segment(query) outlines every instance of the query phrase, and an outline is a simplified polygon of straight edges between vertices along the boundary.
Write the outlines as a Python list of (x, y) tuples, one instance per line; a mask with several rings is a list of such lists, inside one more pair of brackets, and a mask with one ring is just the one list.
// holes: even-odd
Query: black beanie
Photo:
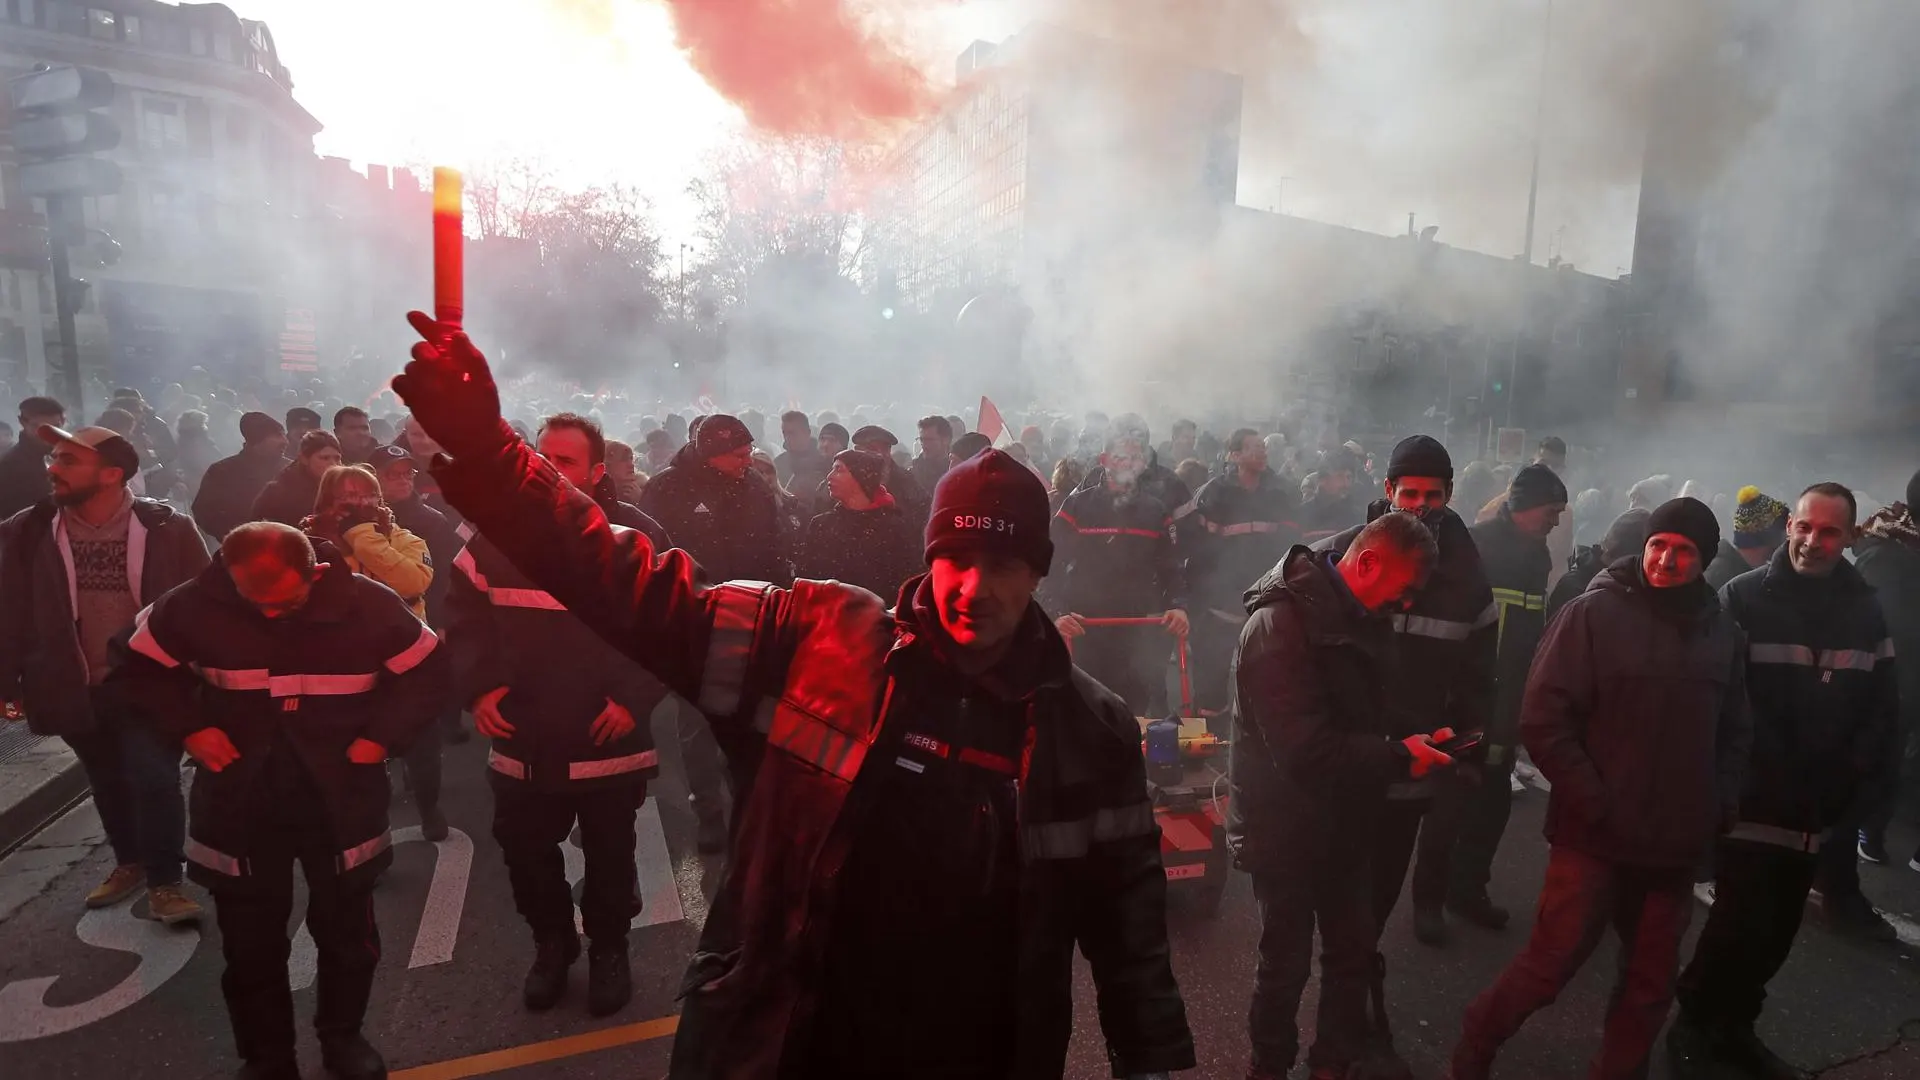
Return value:
[(1630, 510), (1620, 515), (1609, 527), (1600, 545), (1602, 557), (1608, 563), (1644, 550), (1649, 535), (1648, 530), (1650, 512), (1643, 510)]
[(882, 486), (886, 463), (879, 455), (855, 449), (849, 449), (836, 454), (834, 460), (837, 464), (844, 465), (860, 486), (869, 499), (875, 498)]
[(1909, 481), (1906, 490), (1907, 505), (1911, 513), (1920, 513), (1920, 471), (1916, 473)]
[(1045, 487), (1035, 474), (1003, 451), (990, 449), (949, 469), (934, 489), (930, 518), (925, 533), (927, 562), (953, 550), (977, 547), (995, 550), (1021, 558), (1043, 576), (1049, 572), (1054, 548), (1049, 533), (1052, 512)]
[[(1535, 463), (1520, 469), (1510, 482), (1507, 500), (1509, 510), (1516, 513), (1543, 506), (1558, 504), (1564, 505), (1570, 500), (1565, 485), (1551, 469), (1543, 464)], [(1421, 475), (1416, 472), (1407, 475)]]
[(1438, 441), (1427, 435), (1415, 435), (1402, 440), (1394, 447), (1390, 459), (1386, 479), (1393, 481), (1405, 476), (1436, 477), (1449, 482), (1455, 477), (1450, 456), (1444, 446)]
[(281, 422), (265, 412), (250, 411), (243, 414), (239, 421), (239, 428), (245, 444), (251, 446), (275, 435), (285, 435), (285, 429)]
[(693, 436), (698, 456), (703, 459), (711, 459), (753, 444), (753, 438), (747, 426), (740, 420), (725, 413), (706, 417), (698, 426), (697, 432)]
[(1682, 496), (1666, 502), (1652, 512), (1648, 525), (1648, 537), (1666, 533), (1676, 534), (1693, 541), (1703, 560), (1713, 560), (1718, 550), (1720, 539), (1720, 529), (1718, 521), (1710, 507), (1696, 499)]
[(846, 428), (837, 422), (829, 422), (821, 426), (818, 435), (820, 440), (832, 439), (845, 446), (850, 446), (852, 441)]

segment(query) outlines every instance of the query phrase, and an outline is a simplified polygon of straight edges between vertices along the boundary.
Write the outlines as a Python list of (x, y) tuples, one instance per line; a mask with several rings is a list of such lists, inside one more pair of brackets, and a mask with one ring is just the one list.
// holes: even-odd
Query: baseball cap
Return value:
[(107, 465), (119, 468), (130, 478), (139, 472), (139, 453), (124, 436), (106, 427), (94, 426), (82, 427), (70, 432), (52, 425), (42, 425), (37, 433), (41, 440), (51, 446), (69, 442), (95, 451)]
[(369, 456), (369, 464), (377, 471), (383, 471), (397, 462), (405, 462), (411, 467), (418, 468), (412, 456), (405, 448), (395, 445), (383, 445), (376, 448)]

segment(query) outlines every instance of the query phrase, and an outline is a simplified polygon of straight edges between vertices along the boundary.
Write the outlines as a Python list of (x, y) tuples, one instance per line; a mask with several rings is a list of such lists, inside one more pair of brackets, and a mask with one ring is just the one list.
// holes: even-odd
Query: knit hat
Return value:
[(1514, 476), (1509, 486), (1507, 500), (1509, 510), (1516, 513), (1543, 506), (1558, 504), (1564, 506), (1570, 499), (1565, 485), (1549, 467), (1536, 463), (1520, 469)]
[(1023, 559), (1041, 576), (1049, 571), (1054, 548), (1048, 532), (1052, 514), (1045, 487), (1034, 473), (1003, 451), (990, 449), (949, 469), (936, 486), (925, 534), (927, 562), (955, 550), (984, 547)]
[(753, 437), (745, 424), (737, 418), (726, 414), (717, 414), (708, 417), (699, 423), (695, 439), (696, 453), (702, 459), (711, 459), (752, 445)]
[(313, 409), (301, 406), (297, 406), (286, 410), (286, 426), (290, 428), (298, 424), (310, 429), (318, 429), (321, 425), (321, 419), (319, 413)]
[(1436, 477), (1449, 482), (1455, 477), (1450, 456), (1444, 446), (1438, 441), (1427, 435), (1415, 435), (1404, 439), (1395, 446), (1390, 457), (1386, 480), (1393, 481), (1405, 476)]
[(950, 455), (960, 460), (970, 459), (991, 446), (993, 441), (980, 432), (970, 432), (955, 439), (950, 448)]
[(1773, 550), (1785, 542), (1786, 525), (1789, 509), (1786, 504), (1765, 494), (1757, 486), (1749, 485), (1739, 489), (1733, 519), (1735, 547), (1743, 549), (1763, 548)]
[(265, 412), (250, 411), (243, 414), (239, 421), (239, 428), (245, 444), (250, 446), (276, 435), (285, 435), (285, 429), (281, 422)]
[(879, 455), (855, 449), (848, 449), (837, 454), (834, 459), (836, 464), (843, 465), (859, 484), (869, 499), (876, 497), (882, 485), (886, 463)]
[(830, 439), (848, 447), (853, 443), (846, 428), (837, 422), (829, 422), (822, 425), (819, 430), (818, 437), (822, 442)]
[(1680, 497), (1668, 501), (1653, 511), (1648, 523), (1648, 537), (1671, 532), (1693, 541), (1703, 559), (1712, 559), (1717, 551), (1720, 539), (1719, 524), (1711, 508), (1698, 500), (1688, 497)]
[(1916, 472), (1909, 481), (1906, 488), (1906, 504), (1911, 512), (1920, 513), (1920, 472)]
[(1600, 545), (1603, 559), (1609, 562), (1643, 550), (1649, 535), (1648, 531), (1651, 512), (1643, 510), (1630, 510), (1620, 515), (1609, 527)]

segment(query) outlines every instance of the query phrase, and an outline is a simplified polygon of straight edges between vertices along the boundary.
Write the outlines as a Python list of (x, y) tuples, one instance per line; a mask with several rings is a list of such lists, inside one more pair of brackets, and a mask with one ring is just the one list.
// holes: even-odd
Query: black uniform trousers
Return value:
[(1704, 1028), (1737, 1031), (1750, 1028), (1761, 1012), (1767, 984), (1788, 959), (1819, 864), (1815, 855), (1787, 848), (1723, 839), (1717, 846), (1715, 899), (1691, 960), (1679, 980), (1678, 997), (1686, 1018)]
[(631, 921), (642, 909), (635, 856), (637, 812), (647, 793), (644, 779), (578, 790), (541, 790), (519, 780), (491, 774), (495, 805), (492, 832), (503, 853), (517, 910), (539, 941), (573, 934), (575, 906), (561, 847), (578, 821), (585, 869), (580, 906), (581, 922), (589, 938), (600, 943), (625, 942)]
[[(1446, 897), (1472, 899), (1487, 895), (1494, 859), (1510, 819), (1513, 793), (1510, 784), (1517, 749), (1509, 746), (1491, 746), (1485, 763), (1473, 766), (1479, 774), (1471, 779), (1457, 769), (1441, 779), (1441, 790), (1429, 828), (1434, 835), (1421, 835), (1420, 856), (1422, 868), (1432, 859), (1436, 864), (1431, 875), (1437, 877), (1445, 893), (1423, 898), (1418, 887), (1420, 872), (1416, 871), (1416, 906), (1438, 906)], [(1445, 834), (1449, 823), (1455, 836)], [(1437, 829), (1433, 823), (1436, 818), (1442, 824)]]
[[(1372, 868), (1370, 894), (1377, 941), (1405, 886), (1410, 864), (1412, 868), (1412, 896), (1416, 910), (1437, 910), (1447, 895), (1451, 849), (1463, 803), (1444, 794), (1437, 798), (1389, 799), (1376, 829), (1371, 858)], [(1452, 778), (1439, 775), (1434, 782), (1439, 785), (1450, 783)], [(1419, 856), (1417, 863), (1413, 860), (1417, 845)]]
[(1262, 925), (1249, 1021), (1254, 1070), (1282, 1076), (1292, 1068), (1298, 1053), (1298, 1009), (1310, 971), (1315, 924), (1321, 938), (1321, 980), (1316, 1035), (1307, 1059), (1311, 1066), (1343, 1067), (1363, 1058), (1368, 1040), (1367, 1001), (1378, 933), (1370, 912), (1368, 859), (1344, 851), (1302, 868), (1252, 874), (1254, 890)]
[(288, 971), (294, 864), (299, 863), (309, 891), (305, 921), (317, 951), (315, 1031), (323, 1040), (360, 1031), (381, 949), (371, 895), (380, 867), (391, 860), (390, 852), (342, 877), (336, 870), (342, 845), (335, 839), (320, 794), (288, 746), (282, 744), (272, 749), (272, 801), (258, 812), (247, 853), (248, 875), (210, 885), (226, 965), (220, 982), (240, 1057), (251, 1062), (289, 1061), (295, 1054), (294, 1014)]

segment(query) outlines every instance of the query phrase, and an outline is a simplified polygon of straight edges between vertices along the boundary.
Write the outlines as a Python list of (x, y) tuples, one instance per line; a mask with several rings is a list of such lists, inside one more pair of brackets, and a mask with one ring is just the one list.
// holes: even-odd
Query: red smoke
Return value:
[(666, 0), (675, 25), (677, 42), (708, 83), (740, 107), (753, 127), (773, 133), (853, 138), (871, 134), (874, 126), (923, 116), (934, 105), (934, 93), (922, 71), (895, 42), (859, 17), (848, 0)]

